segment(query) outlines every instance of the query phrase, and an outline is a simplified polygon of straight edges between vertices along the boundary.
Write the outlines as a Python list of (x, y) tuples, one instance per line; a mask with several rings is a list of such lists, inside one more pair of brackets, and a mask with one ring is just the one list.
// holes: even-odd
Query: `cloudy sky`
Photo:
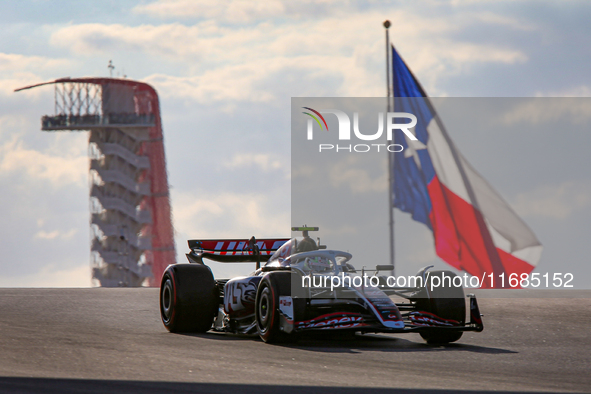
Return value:
[[(431, 96), (450, 97), (479, 97), (590, 96), (591, 78), (587, 68), (591, 61), (591, 3), (584, 1), (471, 1), (305, 1), (270, 0), (262, 2), (197, 0), (143, 1), (22, 1), (0, 1), (0, 214), (3, 220), (0, 229), (0, 286), (90, 286), (87, 133), (81, 132), (48, 134), (40, 132), (40, 116), (53, 113), (53, 90), (50, 86), (13, 94), (14, 88), (62, 77), (107, 76), (109, 59), (115, 66), (114, 74), (151, 83), (160, 93), (178, 256), (186, 251), (186, 238), (270, 236), (287, 235), (290, 221), (290, 97), (377, 97), (385, 95), (384, 39), (383, 20), (392, 20), (391, 39)], [(574, 165), (571, 172), (558, 174), (545, 182), (519, 182), (510, 176), (494, 185), (537, 232), (543, 243), (552, 242), (553, 227), (587, 235), (591, 192), (589, 172)], [(469, 160), (487, 148), (473, 139), (460, 147)], [(569, 161), (568, 143), (561, 150), (547, 155)], [(580, 249), (576, 258), (586, 262), (585, 249)], [(575, 140), (579, 148), (590, 139)], [(488, 170), (475, 165), (486, 177)], [(425, 234), (425, 249), (431, 247)]]

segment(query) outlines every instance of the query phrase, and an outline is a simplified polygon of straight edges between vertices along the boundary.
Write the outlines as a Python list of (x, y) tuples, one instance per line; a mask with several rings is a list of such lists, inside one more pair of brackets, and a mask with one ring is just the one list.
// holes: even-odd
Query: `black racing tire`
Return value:
[(261, 339), (267, 343), (281, 343), (290, 341), (296, 338), (294, 334), (288, 334), (280, 330), (279, 296), (291, 296), (291, 284), (292, 272), (270, 272), (261, 279), (257, 291), (255, 306), (255, 319), (258, 333)]
[(208, 331), (211, 327), (219, 306), (220, 296), (212, 273), (208, 266), (193, 264), (175, 264), (167, 267), (162, 278), (160, 290), (160, 309), (162, 321), (167, 330), (171, 332), (191, 332), (200, 333)]
[[(437, 271), (428, 271), (429, 277), (426, 285), (429, 298), (424, 298), (418, 299), (416, 305), (418, 310), (429, 312), (444, 319), (455, 320), (464, 325), (466, 314), (466, 308), (465, 297), (463, 287), (449, 286), (444, 286), (434, 287), (431, 291), (430, 284), (431, 278), (437, 277), (441, 279), (443, 276), (450, 277), (453, 284), (453, 278), (457, 276), (454, 272), (447, 270), (441, 270)], [(459, 331), (455, 331), (434, 330), (420, 333), (421, 337), (429, 344), (445, 344), (457, 341), (462, 337), (463, 332)], [(447, 279), (444, 283), (448, 284)]]

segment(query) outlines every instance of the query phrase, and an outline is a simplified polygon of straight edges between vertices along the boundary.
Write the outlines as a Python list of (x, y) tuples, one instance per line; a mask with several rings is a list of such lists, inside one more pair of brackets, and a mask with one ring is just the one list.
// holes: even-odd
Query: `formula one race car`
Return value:
[[(464, 331), (483, 331), (483, 324), (475, 296), (469, 294), (470, 318), (466, 323), (466, 305), (463, 288), (454, 286), (456, 275), (450, 271), (431, 271), (429, 266), (419, 271), (411, 287), (390, 286), (390, 278), (378, 275), (380, 271), (392, 270), (392, 266), (378, 265), (375, 270), (356, 270), (349, 262), (352, 257), (349, 253), (328, 249), (309, 237), (308, 231), (318, 231), (317, 227), (299, 227), (291, 231), (303, 231), (303, 236), (291, 239), (276, 239), (188, 240), (191, 251), (187, 255), (190, 264), (175, 264), (168, 266), (163, 275), (160, 291), (160, 312), (165, 327), (172, 332), (205, 332), (209, 330), (242, 334), (258, 335), (266, 342), (279, 342), (297, 338), (301, 333), (327, 331), (356, 333), (401, 333), (412, 332), (419, 333), (428, 343), (441, 344), (457, 341)], [(215, 280), (209, 267), (204, 264), (204, 259), (220, 262), (256, 262), (256, 269), (250, 276)], [(392, 295), (401, 298), (401, 302), (393, 302)], [(365, 271), (375, 272), (370, 278)], [(261, 267), (261, 260), (268, 261)]]

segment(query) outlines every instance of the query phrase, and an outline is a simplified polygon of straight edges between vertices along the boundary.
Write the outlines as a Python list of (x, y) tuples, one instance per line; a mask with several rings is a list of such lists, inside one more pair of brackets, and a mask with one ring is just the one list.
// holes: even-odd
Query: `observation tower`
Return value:
[(92, 282), (105, 287), (158, 285), (166, 265), (174, 263), (176, 258), (159, 102), (156, 90), (146, 83), (126, 79), (112, 78), (63, 78), (57, 80), (21, 88), (16, 91), (47, 85), (54, 85), (55, 114), (43, 116), (41, 122), (41, 130), (49, 132), (64, 131), (89, 131), (89, 156), (91, 252)]

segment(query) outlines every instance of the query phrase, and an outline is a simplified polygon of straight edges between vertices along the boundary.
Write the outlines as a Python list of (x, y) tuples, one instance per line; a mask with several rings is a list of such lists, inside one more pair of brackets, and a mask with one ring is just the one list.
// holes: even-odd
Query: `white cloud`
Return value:
[(41, 230), (35, 234), (35, 237), (41, 239), (53, 240), (58, 238), (64, 240), (70, 239), (77, 234), (78, 230), (77, 228), (73, 228), (66, 232), (63, 232), (59, 230), (55, 230), (48, 232), (44, 230)]
[(273, 72), (267, 68), (259, 68), (251, 64), (229, 66), (214, 70), (207, 71), (198, 76), (188, 77), (179, 77), (163, 75), (154, 75), (144, 78), (146, 82), (156, 87), (160, 93), (162, 97), (189, 98), (204, 104), (214, 102), (229, 101), (269, 102), (275, 99), (275, 95), (269, 91), (255, 87), (269, 74), (265, 72)]
[[(285, 200), (281, 190), (270, 190), (266, 193), (257, 193), (209, 192), (201, 190), (192, 193), (182, 192), (177, 189), (172, 189), (172, 199), (174, 216), (175, 238), (177, 242), (179, 258), (184, 261), (182, 254), (186, 252), (186, 240), (191, 239), (234, 238), (247, 239), (253, 236), (261, 238), (289, 237), (289, 231), (291, 223), (291, 215), (289, 200)], [(245, 264), (241, 263), (231, 264), (210, 263), (215, 277), (232, 277), (238, 275), (246, 275), (253, 270), (254, 264)]]
[(186, 77), (179, 77), (163, 75), (154, 75), (147, 77), (145, 81), (155, 86), (163, 97), (189, 98), (204, 104), (225, 101), (241, 101), (269, 103), (288, 96), (314, 96), (331, 95), (354, 96), (373, 96), (382, 93), (380, 81), (376, 80), (374, 84), (367, 81), (379, 78), (355, 64), (356, 58), (333, 56), (303, 56), (295, 58), (279, 57), (268, 59), (255, 56), (241, 64), (232, 64), (205, 71), (196, 76)]
[(62, 59), (56, 59), (39, 56), (27, 56), (20, 54), (15, 54), (1, 53), (0, 51), (0, 71), (4, 72), (9, 71), (22, 71), (29, 68), (35, 70), (60, 69), (72, 64), (72, 60)]
[(202, 44), (201, 35), (218, 35), (221, 31), (217, 28), (209, 29), (211, 23), (205, 23), (199, 26), (188, 27), (177, 23), (154, 26), (155, 25), (143, 25), (132, 27), (119, 24), (109, 25), (97, 23), (66, 26), (54, 32), (50, 38), (50, 45), (66, 47), (78, 54), (109, 53), (115, 50), (136, 51), (169, 56), (185, 56), (189, 54), (196, 55), (205, 49)]
[(583, 210), (587, 210), (591, 204), (591, 182), (587, 181), (577, 182), (569, 181), (556, 185), (548, 185), (542, 186), (531, 191), (518, 194), (512, 205), (518, 214), (525, 216), (533, 216), (550, 218), (555, 219), (566, 219), (574, 214)]
[(0, 94), (11, 98), (15, 98), (15, 95), (22, 96), (26, 96), (27, 98), (38, 97), (44, 94), (43, 89), (34, 89), (26, 90), (16, 93), (13, 91), (16, 89), (46, 81), (41, 77), (35, 73), (24, 71), (15, 71), (13, 72), (2, 73), (6, 76), (0, 80)]
[(262, 19), (284, 15), (286, 10), (285, 1), (272, 0), (258, 1), (231, 0), (226, 1), (196, 0), (160, 0), (152, 3), (139, 5), (133, 8), (133, 12), (139, 14), (146, 14), (153, 17), (160, 18), (188, 18), (211, 19), (221, 20), (238, 23), (247, 23)]
[(507, 113), (503, 115), (502, 120), (508, 124), (514, 124), (523, 122), (535, 125), (551, 121), (567, 118), (569, 123), (582, 124), (588, 123), (591, 119), (591, 100), (565, 97), (557, 99), (546, 97), (526, 100), (524, 103), (516, 105)]
[[(211, 20), (188, 26), (177, 23), (154, 25), (126, 26), (119, 24), (82, 24), (66, 26), (54, 32), (50, 39), (52, 45), (64, 47), (79, 55), (106, 54), (121, 51), (157, 56), (164, 61), (190, 67), (191, 73), (183, 75), (156, 74), (145, 79), (166, 93), (195, 98), (201, 101), (236, 100), (269, 102), (284, 90), (295, 96), (301, 95), (379, 96), (383, 94), (383, 43), (380, 38), (383, 30), (379, 22), (384, 18), (384, 13), (373, 10), (339, 14), (317, 20), (308, 18), (285, 21), (268, 20), (251, 26), (228, 27)], [(440, 93), (435, 88), (437, 79), (446, 75), (463, 72), (473, 64), (482, 63), (512, 64), (526, 61), (528, 56), (516, 49), (488, 44), (477, 44), (459, 40), (452, 35), (464, 25), (474, 23), (473, 17), (459, 16), (451, 20), (419, 16), (412, 12), (393, 8), (387, 11), (393, 21), (392, 36), (405, 38), (397, 41), (400, 51), (417, 74), (428, 76), (422, 80), (430, 92)], [(488, 23), (514, 23), (488, 13)], [(145, 6), (171, 8), (171, 3), (158, 3)]]
[(282, 212), (273, 211), (272, 198), (266, 194), (248, 193), (231, 193), (227, 192), (215, 193), (200, 192), (196, 194), (177, 191), (173, 189), (172, 199), (174, 206), (175, 230), (184, 238), (224, 238), (249, 237), (253, 235), (260, 237), (271, 237), (285, 234), (290, 227), (290, 213), (288, 209)]
[[(375, 37), (382, 29), (375, 21), (383, 18), (383, 14), (374, 11), (317, 20), (294, 21), (290, 24), (267, 22), (256, 25), (237, 28), (224, 27), (211, 20), (188, 26), (177, 23), (154, 25), (127, 26), (118, 24), (82, 24), (66, 26), (54, 32), (49, 40), (52, 45), (65, 47), (79, 54), (106, 53), (115, 50), (132, 50), (161, 55), (199, 58), (208, 63), (220, 63), (232, 61), (240, 65), (253, 59), (318, 55), (329, 56), (337, 55), (350, 57), (357, 48), (370, 46), (378, 48), (381, 63), (383, 53), (383, 42)], [(485, 61), (511, 63), (527, 59), (521, 52), (487, 45), (479, 45), (453, 40), (445, 35), (459, 30), (458, 21), (447, 21), (439, 19), (421, 17), (405, 11), (393, 11), (392, 37), (404, 36), (405, 40), (399, 45), (408, 49), (409, 58), (420, 52), (419, 67), (422, 59), (455, 60), (462, 62), (478, 62)], [(375, 25), (375, 30), (366, 28)]]
[(386, 192), (388, 184), (386, 168), (386, 164), (384, 162), (384, 171), (377, 176), (373, 176), (359, 165), (359, 161), (354, 156), (350, 156), (348, 159), (339, 161), (332, 165), (329, 171), (329, 178), (332, 185), (336, 187), (346, 186), (354, 193), (365, 193)]
[(482, 12), (478, 13), (471, 13), (475, 21), (504, 26), (516, 30), (530, 31), (534, 30), (539, 27), (534, 24), (525, 20), (516, 19), (516, 18), (505, 15), (496, 14), (492, 12)]
[(591, 87), (584, 85), (580, 85), (578, 86), (572, 87), (565, 89), (556, 91), (544, 92), (538, 92), (535, 97), (591, 97)]
[(21, 113), (9, 114), (0, 115), (0, 135), (5, 135), (15, 138), (12, 136), (15, 130), (22, 130), (26, 127), (31, 124), (31, 120), (27, 118), (24, 114)]
[(0, 275), (0, 287), (91, 287), (91, 273), (90, 266), (86, 264), (67, 269), (60, 269), (57, 265), (51, 264), (43, 267), (37, 272), (33, 274), (21, 276), (4, 276)]
[(25, 147), (25, 143), (14, 134), (11, 140), (0, 146), (0, 174), (4, 175), (16, 173), (25, 173), (32, 181), (45, 180), (50, 181), (56, 188), (68, 184), (76, 184), (85, 185), (89, 166), (87, 155), (79, 155), (80, 147), (75, 146), (80, 138), (71, 137), (72, 143), (55, 144), (43, 151)]
[[(58, 73), (62, 73), (64, 69), (68, 69), (74, 65), (76, 61), (71, 59), (51, 58), (40, 56), (27, 56), (20, 54), (12, 54), (0, 52), (0, 72), (3, 76), (0, 80), (0, 95), (5, 95), (14, 100), (14, 90), (20, 88), (48, 81), (39, 75), (45, 73), (53, 74)], [(45, 93), (40, 89), (32, 89), (17, 93), (20, 97), (24, 96), (29, 99), (33, 97), (36, 98)]]
[(234, 156), (223, 164), (227, 169), (237, 169), (257, 167), (264, 172), (278, 171), (289, 172), (289, 164), (284, 163), (281, 159), (271, 154), (253, 153), (242, 153)]

